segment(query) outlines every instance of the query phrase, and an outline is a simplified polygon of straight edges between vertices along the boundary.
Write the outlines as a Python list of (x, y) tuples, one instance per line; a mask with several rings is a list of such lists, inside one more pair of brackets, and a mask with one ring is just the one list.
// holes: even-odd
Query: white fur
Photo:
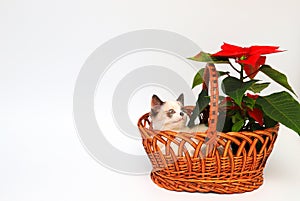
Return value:
[[(181, 108), (184, 106), (178, 101), (167, 101), (160, 107), (159, 111), (156, 116), (152, 116), (152, 126), (154, 130), (168, 130), (176, 132), (204, 132), (206, 131), (208, 127), (203, 124), (198, 125), (192, 128), (190, 128), (186, 126), (187, 119), (187, 115), (185, 112), (183, 117), (180, 114), (180, 112), (183, 112)], [(172, 109), (176, 112), (172, 115), (172, 118), (169, 118), (166, 113), (171, 109)]]
[[(158, 113), (156, 116), (152, 116), (152, 125), (154, 130), (168, 130), (178, 132), (182, 131), (186, 126), (187, 118), (187, 114), (184, 113), (184, 117), (180, 115), (182, 105), (179, 101), (166, 101), (160, 108)], [(167, 115), (167, 112), (172, 108), (175, 112), (170, 119)]]
[[(182, 102), (178, 101), (172, 101), (160, 102), (160, 99), (157, 105), (157, 100), (155, 104), (156, 105), (152, 105), (152, 109), (156, 110), (156, 115), (151, 115), (152, 125), (153, 129), (156, 130), (167, 130), (177, 132), (185, 132), (189, 133), (200, 132), (204, 132), (209, 128), (203, 124), (198, 125), (191, 128), (187, 127), (186, 123), (188, 118), (187, 114), (182, 110), (183, 106), (183, 100), (182, 98)], [(190, 155), (192, 156), (194, 152), (194, 148), (190, 145), (187, 142), (186, 147)], [(173, 150), (177, 155), (178, 153), (178, 146), (171, 142), (171, 146)], [(162, 143), (158, 143), (158, 145), (163, 153), (165, 152), (165, 147)], [(171, 118), (167, 114), (170, 109), (174, 110), (174, 113)], [(198, 141), (199, 140), (193, 139), (195, 143), (198, 143)], [(176, 138), (174, 139), (179, 141), (182, 139)], [(182, 115), (179, 114), (183, 112), (184, 114)], [(205, 148), (205, 146), (202, 147)]]

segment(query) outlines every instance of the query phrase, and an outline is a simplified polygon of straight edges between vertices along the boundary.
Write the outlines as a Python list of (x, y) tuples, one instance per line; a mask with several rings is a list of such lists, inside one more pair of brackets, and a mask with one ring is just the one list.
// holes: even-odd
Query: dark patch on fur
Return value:
[(173, 114), (177, 113), (172, 109), (171, 108), (168, 112), (167, 110), (167, 116), (170, 118), (172, 118)]
[(157, 116), (157, 115), (159, 112), (161, 108), (161, 106), (165, 104), (163, 102), (162, 105), (157, 105), (152, 107), (150, 112), (150, 116), (154, 117)]
[(167, 117), (172, 118), (173, 114), (169, 112), (167, 112)]
[(155, 117), (158, 113), (158, 111), (154, 109), (151, 109), (150, 116)]
[(152, 96), (151, 105), (152, 107), (159, 106), (160, 106), (164, 104), (164, 102), (160, 100), (160, 98), (156, 95), (155, 94)]
[(184, 105), (184, 97), (183, 93), (181, 94), (180, 95), (177, 100), (178, 101), (183, 105)]
[(154, 94), (152, 97), (151, 103), (151, 107), (150, 116), (154, 117), (158, 114), (161, 107), (165, 102), (161, 101), (158, 96)]

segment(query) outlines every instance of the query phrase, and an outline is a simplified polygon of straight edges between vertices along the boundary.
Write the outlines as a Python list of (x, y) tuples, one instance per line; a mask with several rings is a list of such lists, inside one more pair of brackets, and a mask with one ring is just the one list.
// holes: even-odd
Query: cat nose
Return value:
[(184, 116), (184, 113), (182, 112), (180, 112), (180, 116)]

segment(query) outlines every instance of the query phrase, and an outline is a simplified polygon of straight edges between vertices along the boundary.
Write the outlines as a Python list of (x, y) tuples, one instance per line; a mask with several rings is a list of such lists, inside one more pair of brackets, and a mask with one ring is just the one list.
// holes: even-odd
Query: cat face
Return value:
[(154, 95), (152, 97), (151, 106), (151, 110), (150, 114), (152, 121), (152, 126), (154, 130), (169, 130), (176, 131), (180, 130), (186, 126), (187, 116), (183, 109), (184, 103), (184, 98), (183, 94), (181, 94), (176, 101), (166, 101), (164, 102), (160, 100), (158, 96)]

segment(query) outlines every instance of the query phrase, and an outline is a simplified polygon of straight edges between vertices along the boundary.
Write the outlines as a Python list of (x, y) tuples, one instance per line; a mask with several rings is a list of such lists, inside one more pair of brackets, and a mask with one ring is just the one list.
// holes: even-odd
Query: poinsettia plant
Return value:
[[(218, 130), (223, 132), (248, 130), (251, 131), (273, 127), (279, 122), (298, 133), (300, 136), (300, 107), (299, 102), (293, 97), (298, 97), (288, 82), (287, 77), (282, 73), (270, 66), (266, 64), (266, 54), (282, 52), (279, 47), (273, 46), (261, 46), (241, 47), (224, 43), (219, 52), (213, 54), (202, 52), (189, 59), (200, 62), (220, 64), (226, 64), (238, 74), (235, 76), (228, 72), (218, 71), (220, 78), (223, 78), (221, 84), (225, 97), (221, 97), (219, 105), (219, 121)], [(195, 108), (190, 119), (189, 126), (193, 126), (195, 121), (209, 105), (208, 88), (203, 88), (198, 97)], [(259, 94), (270, 85), (270, 82), (264, 82), (255, 78), (259, 72), (263, 73), (277, 83), (288, 90), (278, 92), (265, 96)], [(194, 78), (192, 88), (204, 83), (203, 73), (204, 68), (198, 71)]]

